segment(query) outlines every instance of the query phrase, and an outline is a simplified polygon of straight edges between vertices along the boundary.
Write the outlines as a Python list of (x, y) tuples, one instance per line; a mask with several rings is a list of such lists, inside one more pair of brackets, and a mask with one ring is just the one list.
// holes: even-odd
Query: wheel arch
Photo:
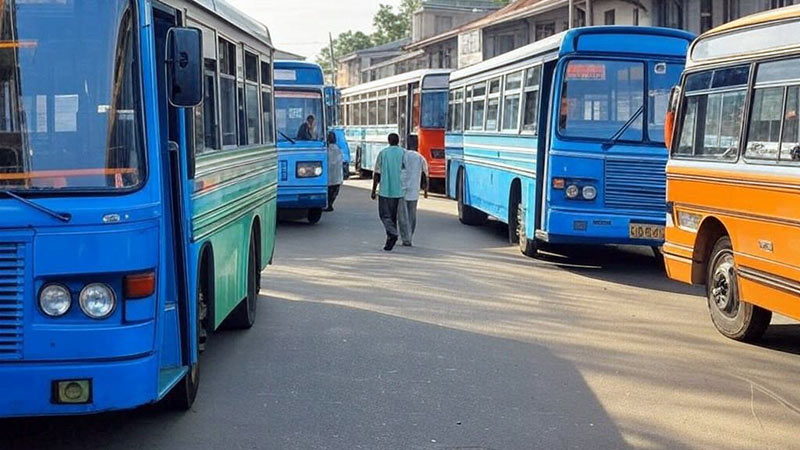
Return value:
[(731, 236), (727, 228), (722, 221), (715, 217), (707, 217), (702, 223), (698, 230), (693, 252), (692, 281), (695, 284), (705, 284), (707, 276), (709, 260), (715, 244), (721, 238), (725, 236)]
[(207, 325), (210, 332), (213, 329), (215, 324), (215, 283), (214, 252), (211, 242), (205, 242), (202, 246), (199, 253), (197, 277), (197, 289), (204, 291), (207, 310)]

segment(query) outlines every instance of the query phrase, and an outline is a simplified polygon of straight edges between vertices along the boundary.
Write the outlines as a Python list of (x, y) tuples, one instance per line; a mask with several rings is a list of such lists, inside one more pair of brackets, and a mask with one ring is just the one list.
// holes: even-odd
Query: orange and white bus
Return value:
[(691, 46), (681, 84), (672, 91), (667, 122), (668, 142), (671, 152), (667, 173), (668, 216), (664, 252), (668, 275), (677, 281), (705, 285), (712, 322), (723, 335), (737, 340), (748, 341), (758, 339), (769, 325), (773, 312), (800, 320), (800, 116), (800, 5), (746, 17), (702, 34)]

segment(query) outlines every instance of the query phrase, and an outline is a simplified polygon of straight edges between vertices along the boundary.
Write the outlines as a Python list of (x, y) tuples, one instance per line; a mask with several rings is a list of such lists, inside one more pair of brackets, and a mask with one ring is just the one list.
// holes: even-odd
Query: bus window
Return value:
[(195, 134), (196, 132), (195, 148), (198, 153), (210, 150), (219, 149), (218, 135), (219, 129), (217, 115), (216, 86), (216, 61), (208, 58), (204, 60), (204, 78), (205, 88), (203, 105), (195, 108), (196, 114)]
[(520, 94), (522, 85), (522, 71), (516, 73), (507, 75), (505, 82), (505, 86), (503, 102), (502, 121), (502, 129), (505, 131), (517, 131), (519, 127)]
[(787, 89), (787, 96), (784, 116), (782, 140), (780, 154), (780, 162), (787, 162), (800, 163), (800, 135), (799, 131), (800, 123), (798, 120), (798, 107), (800, 107), (800, 87), (796, 86), (792, 86)]
[(219, 79), (220, 93), (220, 104), (222, 120), (221, 125), (223, 146), (235, 146), (237, 142), (236, 119), (236, 84), (235, 75), (236, 71), (235, 54), (235, 45), (223, 39), (219, 40), (220, 75)]
[(679, 144), (675, 154), (679, 156), (690, 156), (715, 159), (734, 160), (738, 157), (739, 139), (741, 128), (749, 66), (740, 67), (692, 74), (686, 78), (686, 97), (683, 113)]
[(387, 125), (387, 101), (385, 98), (381, 98), (378, 102), (378, 124), (383, 125)]
[(260, 123), (262, 120), (262, 113), (260, 112), (259, 101), (258, 68), (259, 66), (258, 57), (252, 53), (245, 52), (245, 105), (247, 144), (252, 145), (261, 144), (261, 134)]
[(470, 123), (470, 130), (482, 130), (484, 123), (485, 102), (486, 86), (485, 82), (472, 86), (472, 105)]
[(404, 134), (407, 133), (407, 119), (408, 121), (407, 113), (407, 109), (408, 105), (407, 96), (403, 92), (398, 98), (398, 123), (399, 129), (401, 136), (401, 140), (404, 140), (405, 138)]
[(753, 159), (777, 161), (779, 141), (782, 121), (782, 112), (785, 88), (781, 87), (776, 88), (756, 89), (753, 100), (752, 109), (748, 131), (748, 138), (745, 150), (745, 158)]
[(368, 102), (368, 125), (377, 125), (377, 101), (373, 99)]
[(538, 132), (539, 89), (541, 74), (541, 66), (537, 66), (532, 68), (527, 69), (525, 78), (524, 97), (523, 124), (523, 131), (535, 134)]
[(643, 121), (641, 115), (643, 106), (644, 84), (644, 66), (643, 62), (595, 60), (573, 60), (568, 63), (565, 71), (561, 97), (558, 129), (560, 134), (565, 137), (607, 140), (611, 138), (629, 121), (634, 121), (619, 138), (624, 141), (643, 141)]
[(393, 94), (388, 100), (388, 112), (387, 123), (391, 125), (397, 125), (398, 109), (398, 102), (397, 97)]
[(288, 141), (287, 137), (295, 140), (301, 127), (306, 121), (309, 116), (315, 117), (314, 129), (312, 133), (313, 140), (318, 141), (325, 140), (321, 132), (323, 112), (323, 101), (321, 93), (309, 91), (286, 91), (276, 90), (275, 98), (276, 118), (276, 126), (278, 133), (278, 142), (284, 142)]
[(447, 101), (448, 91), (436, 91), (434, 92), (425, 92), (422, 94), (421, 115), (421, 125), (424, 128), (439, 129), (444, 129), (446, 124), (447, 110)]
[(660, 143), (664, 143), (664, 127), (670, 92), (673, 86), (675, 80), (679, 79), (683, 68), (681, 64), (671, 64), (660, 62), (654, 63), (650, 62), (649, 67), (648, 88), (648, 116), (647, 129), (649, 141)]
[(464, 89), (456, 89), (454, 97), (454, 109), (453, 130), (459, 132), (463, 130), (463, 111)]
[(499, 118), (500, 106), (500, 79), (494, 79), (489, 82), (489, 96), (487, 101), (486, 116), (486, 131), (497, 131)]

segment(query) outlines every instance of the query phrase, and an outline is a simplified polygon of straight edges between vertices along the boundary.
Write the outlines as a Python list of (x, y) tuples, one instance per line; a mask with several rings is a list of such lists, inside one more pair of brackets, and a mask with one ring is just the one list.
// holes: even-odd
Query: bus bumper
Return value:
[(694, 264), (692, 257), (692, 249), (688, 249), (668, 242), (666, 242), (663, 247), (665, 266), (668, 277), (671, 279), (689, 284), (692, 284), (692, 275)]
[(639, 214), (630, 214), (588, 213), (584, 211), (574, 211), (551, 209), (548, 213), (548, 224), (546, 232), (547, 242), (555, 244), (578, 244), (601, 245), (609, 244), (628, 245), (659, 246), (663, 244), (663, 239), (630, 238), (630, 224), (640, 224), (665, 226), (665, 219), (663, 213), (659, 216)]
[(327, 186), (321, 189), (317, 187), (312, 189), (306, 188), (279, 187), (277, 198), (277, 207), (283, 209), (298, 209), (321, 208), (327, 207)]
[[(132, 408), (156, 401), (158, 396), (158, 380), (159, 368), (156, 353), (132, 360), (98, 363), (39, 363), (25, 362), (0, 364), (0, 417), (13, 417), (59, 415), (77, 415)], [(88, 392), (75, 400), (81, 403), (69, 404), (58, 402), (58, 381), (78, 381), (83, 386), (89, 386)]]

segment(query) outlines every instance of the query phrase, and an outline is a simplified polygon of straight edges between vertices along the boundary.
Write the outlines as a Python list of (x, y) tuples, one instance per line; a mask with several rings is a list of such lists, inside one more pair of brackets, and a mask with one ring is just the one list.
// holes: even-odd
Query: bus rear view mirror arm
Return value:
[(173, 27), (169, 30), (167, 40), (167, 56), (168, 90), (170, 103), (176, 107), (194, 107), (200, 105), (203, 99), (203, 74), (202, 31), (196, 28)]

